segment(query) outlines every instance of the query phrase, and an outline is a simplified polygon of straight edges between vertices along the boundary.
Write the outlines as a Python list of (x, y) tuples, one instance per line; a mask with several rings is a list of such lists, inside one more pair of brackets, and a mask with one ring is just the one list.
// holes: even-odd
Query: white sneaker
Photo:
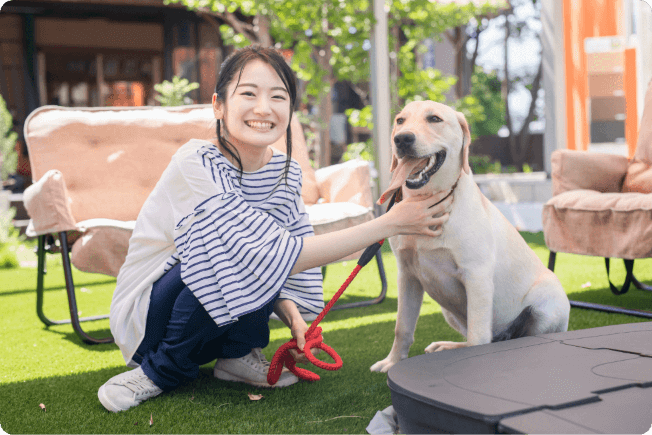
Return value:
[(113, 377), (98, 389), (98, 397), (103, 406), (108, 410), (112, 412), (116, 412), (123, 411), (135, 406), (148, 399), (160, 394), (164, 391), (157, 386), (148, 378), (140, 367), (120, 374)]
[(254, 348), (249, 354), (241, 358), (225, 359), (217, 359), (214, 369), (214, 376), (219, 379), (238, 382), (242, 382), (259, 387), (285, 387), (297, 383), (299, 378), (284, 367), (280, 377), (276, 384), (270, 385), (267, 381), (267, 376), (270, 365), (263, 354), (261, 348)]

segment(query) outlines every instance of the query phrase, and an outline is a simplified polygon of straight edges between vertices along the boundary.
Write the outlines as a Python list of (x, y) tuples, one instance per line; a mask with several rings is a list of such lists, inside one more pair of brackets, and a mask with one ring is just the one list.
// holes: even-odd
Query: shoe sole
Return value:
[(98, 398), (101, 403), (108, 411), (116, 413), (117, 412), (123, 411), (125, 410), (116, 406), (111, 402), (106, 394), (106, 392), (103, 384), (99, 389), (98, 392)]
[(214, 369), (214, 376), (221, 380), (244, 383), (255, 386), (259, 387), (272, 388), (277, 388), (286, 387), (296, 383), (300, 380), (295, 377), (289, 378), (284, 381), (279, 380), (276, 384), (272, 385), (266, 382), (257, 382), (242, 378), (222, 370)]

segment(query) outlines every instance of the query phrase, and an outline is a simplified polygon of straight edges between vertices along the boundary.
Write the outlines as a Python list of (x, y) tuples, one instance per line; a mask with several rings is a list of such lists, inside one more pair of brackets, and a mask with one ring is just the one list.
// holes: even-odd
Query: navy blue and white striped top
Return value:
[(280, 298), (293, 300), (304, 318), (314, 318), (323, 308), (322, 276), (319, 267), (289, 276), (303, 246), (303, 238), (314, 235), (301, 197), (302, 177), (300, 166), (292, 159), (286, 184), (284, 177), (286, 155), (275, 150), (270, 162), (256, 172), (244, 172), (240, 181), (238, 171), (211, 142), (192, 139), (176, 152), (140, 212), (130, 241), (128, 254), (119, 274), (111, 308), (111, 330), (128, 364), (144, 335), (149, 299), (153, 283), (176, 264), (181, 262), (181, 278), (219, 326), (235, 322), (240, 316), (259, 309), (280, 292)]
[(166, 271), (181, 260), (181, 277), (218, 325), (231, 323), (240, 316), (259, 309), (280, 292), (280, 299), (292, 299), (302, 312), (318, 314), (323, 307), (322, 277), (319, 268), (289, 276), (303, 245), (302, 238), (315, 235), (301, 200), (302, 173), (297, 161), (291, 161), (286, 184), (284, 176), (286, 155), (275, 151), (269, 163), (256, 172), (244, 172), (239, 180), (239, 171), (210, 143), (196, 149), (196, 155), (187, 157), (200, 163), (204, 172), (213, 184), (213, 192), (196, 205), (192, 212), (175, 221), (174, 241), (177, 251), (167, 263)]

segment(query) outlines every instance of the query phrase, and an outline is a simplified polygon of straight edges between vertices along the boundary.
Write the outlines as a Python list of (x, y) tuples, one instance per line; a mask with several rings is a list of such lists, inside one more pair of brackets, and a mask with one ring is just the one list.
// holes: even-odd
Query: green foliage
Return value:
[(492, 161), (490, 156), (486, 155), (474, 155), (470, 154), (469, 157), (469, 164), (474, 174), (501, 173), (501, 165), (499, 161)]
[(352, 143), (348, 145), (346, 150), (342, 157), (342, 161), (347, 161), (356, 159), (360, 159), (368, 161), (374, 161), (373, 141), (370, 139), (365, 142), (360, 142)]
[(177, 77), (179, 76), (174, 76), (171, 82), (166, 80), (159, 84), (155, 84), (154, 89), (161, 95), (156, 95), (155, 99), (160, 102), (162, 106), (178, 106), (186, 104), (191, 104), (192, 100), (185, 95), (195, 89), (199, 88), (199, 83), (190, 83), (188, 79)]
[(15, 173), (17, 166), (17, 162), (18, 156), (15, 150), (15, 145), (17, 137), (16, 133), (12, 131), (13, 122), (12, 117), (8, 110), (4, 99), (0, 95), (0, 160), (2, 163), (0, 167), (0, 180), (6, 181), (11, 174)]
[[(369, 161), (374, 161), (374, 150), (372, 137), (365, 142), (358, 142), (349, 144), (345, 152), (342, 157), (343, 162), (344, 161), (352, 160), (358, 158)], [(372, 106), (366, 106), (362, 109), (347, 109), (345, 113), (350, 124), (355, 127), (365, 127), (371, 130), (373, 129), (373, 119)]]
[(477, 67), (471, 79), (471, 96), (476, 99), (478, 103), (483, 109), (483, 114), (473, 118), (469, 122), (469, 124), (472, 134), (478, 136), (491, 135), (495, 135), (505, 123), (505, 104), (501, 92), (501, 88), (502, 84), (495, 71), (485, 72), (481, 67)]
[[(9, 207), (8, 199), (5, 195), (8, 191), (2, 191), (0, 187), (0, 268), (9, 268), (18, 266), (18, 260), (15, 253), (16, 248), (21, 239), (18, 232), (13, 225), (12, 221), (16, 213), (15, 209)], [(11, 115), (7, 109), (4, 99), (0, 96), (0, 158), (1, 162), (0, 171), (0, 177), (1, 181), (6, 181), (10, 175), (16, 172), (18, 154), (15, 149), (17, 134), (11, 130), (13, 125), (13, 120)]]

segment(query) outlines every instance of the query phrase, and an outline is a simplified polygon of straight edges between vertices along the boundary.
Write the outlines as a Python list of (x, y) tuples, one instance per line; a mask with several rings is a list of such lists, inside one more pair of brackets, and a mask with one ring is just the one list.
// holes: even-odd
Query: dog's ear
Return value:
[(392, 153), (392, 157), (390, 167), (390, 173), (394, 172), (394, 171), (398, 165), (398, 160), (393, 151)]
[(468, 174), (470, 173), (469, 156), (469, 148), (471, 140), (471, 136), (469, 127), (467, 122), (463, 113), (459, 112), (456, 112), (457, 117), (463, 132), (463, 140), (462, 163), (462, 167), (464, 171)]

